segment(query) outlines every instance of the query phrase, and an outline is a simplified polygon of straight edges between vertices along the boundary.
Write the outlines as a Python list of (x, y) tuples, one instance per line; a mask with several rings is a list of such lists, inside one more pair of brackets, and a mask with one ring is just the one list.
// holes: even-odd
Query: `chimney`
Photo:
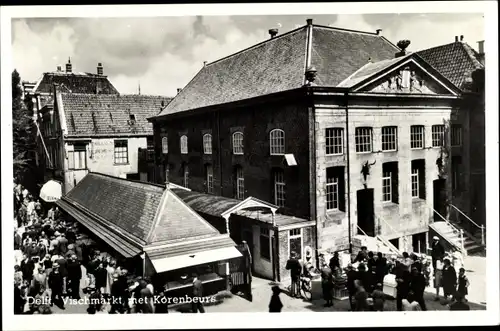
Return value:
[(57, 72), (62, 72), (62, 67), (63, 66), (59, 65), (57, 67)]
[(69, 57), (68, 59), (68, 63), (66, 65), (66, 73), (71, 73), (72, 71), (72, 65)]
[(377, 29), (376, 32), (377, 35), (381, 35), (382, 29)]
[(478, 41), (478, 47), (479, 59), (480, 63), (484, 65), (485, 63), (485, 59), (484, 44), (484, 40), (482, 41)]
[(395, 58), (401, 57), (406, 55), (407, 54), (406, 49), (410, 44), (411, 43), (410, 40), (401, 40), (397, 43), (397, 47), (401, 48), (400, 49), (400, 51), (396, 53), (395, 54)]
[(177, 88), (177, 94), (179, 94), (181, 92), (182, 88)]
[(203, 66), (205, 67), (207, 65), (207, 61), (203, 61)]
[(313, 20), (312, 19), (308, 19), (306, 20), (307, 24), (308, 25), (312, 25), (313, 24)]
[(464, 37), (462, 34), (460, 37), (460, 42), (463, 42)]
[(103, 68), (102, 63), (98, 63), (97, 68), (97, 75), (102, 76), (103, 74)]
[(276, 28), (272, 28), (274, 29), (269, 29), (269, 33), (271, 37), (272, 40), (278, 33), (278, 29)]
[(460, 41), (458, 40), (458, 36), (455, 36), (455, 42), (456, 42)]

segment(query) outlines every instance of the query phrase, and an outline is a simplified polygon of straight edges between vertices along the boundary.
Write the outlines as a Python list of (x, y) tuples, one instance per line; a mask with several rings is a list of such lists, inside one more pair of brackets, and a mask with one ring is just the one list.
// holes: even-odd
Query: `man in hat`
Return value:
[(287, 262), (286, 266), (286, 270), (290, 270), (291, 282), (291, 293), (290, 293), (292, 297), (300, 297), (300, 277), (302, 269), (300, 262), (298, 261), (296, 253), (292, 250), (290, 258)]
[(49, 286), (51, 290), (51, 306), (54, 304), (64, 310), (64, 301), (62, 300), (64, 279), (59, 269), (59, 265), (56, 261), (53, 265), (53, 270), (50, 275), (48, 280)]
[(329, 266), (325, 263), (324, 264), (322, 270), (321, 268), (322, 287), (323, 297), (325, 301), (325, 307), (332, 307), (333, 305), (333, 275), (332, 271)]
[(443, 261), (443, 259), (445, 255), (445, 250), (443, 246), (440, 242), (440, 241), (439, 237), (435, 236), (434, 235), (433, 240), (431, 247), (432, 251), (431, 252), (432, 262), (432, 266), (435, 271), (436, 267), (436, 261)]
[(409, 290), (414, 293), (414, 300), (419, 303), (420, 307), (421, 307), (422, 311), (427, 311), (426, 306), (424, 298), (424, 295), (426, 284), (425, 276), (420, 272), (416, 266), (413, 266), (411, 270), (410, 283)]
[(82, 271), (80, 263), (77, 261), (77, 257), (74, 253), (70, 258), (70, 260), (67, 265), (67, 271), (68, 283), (71, 293), (71, 297), (74, 299), (80, 299), (80, 283), (82, 276)]

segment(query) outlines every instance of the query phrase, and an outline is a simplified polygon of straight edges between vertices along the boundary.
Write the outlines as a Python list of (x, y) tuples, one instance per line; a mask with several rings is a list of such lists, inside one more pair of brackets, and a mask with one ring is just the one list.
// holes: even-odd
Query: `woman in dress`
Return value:
[(451, 262), (449, 258), (445, 258), (444, 263), (442, 275), (443, 290), (445, 299), (448, 300), (449, 298), (454, 296), (456, 292), (457, 278), (456, 270), (454, 268), (451, 264)]
[(457, 294), (466, 301), (465, 299), (468, 294), (468, 288), (470, 284), (468, 278), (465, 273), (465, 269), (460, 267), (459, 272), (458, 281), (458, 285)]

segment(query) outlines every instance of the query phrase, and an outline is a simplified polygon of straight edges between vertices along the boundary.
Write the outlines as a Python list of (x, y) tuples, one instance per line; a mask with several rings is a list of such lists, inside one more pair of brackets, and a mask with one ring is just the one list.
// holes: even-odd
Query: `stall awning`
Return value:
[(62, 187), (61, 183), (53, 180), (49, 180), (48, 182), (43, 185), (40, 191), (40, 195), (39, 195), (41, 199), (47, 202), (54, 202), (61, 198), (62, 194)]
[(207, 263), (241, 257), (242, 255), (236, 247), (226, 247), (191, 254), (181, 255), (170, 257), (166, 257), (158, 259), (152, 259), (152, 263), (157, 273), (180, 269), (186, 267), (199, 265)]
[(141, 248), (129, 243), (106, 227), (93, 219), (68, 202), (63, 200), (59, 200), (55, 202), (59, 207), (73, 217), (95, 235), (101, 239), (124, 257), (129, 258), (136, 256), (142, 252)]

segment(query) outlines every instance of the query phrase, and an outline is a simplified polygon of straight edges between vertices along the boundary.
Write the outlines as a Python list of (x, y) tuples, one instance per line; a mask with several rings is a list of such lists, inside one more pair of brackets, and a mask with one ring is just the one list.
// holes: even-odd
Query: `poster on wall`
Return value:
[(301, 238), (299, 237), (295, 238), (290, 238), (290, 255), (291, 253), (291, 252), (295, 252), (297, 255), (297, 256), (298, 259), (302, 259), (302, 247)]

